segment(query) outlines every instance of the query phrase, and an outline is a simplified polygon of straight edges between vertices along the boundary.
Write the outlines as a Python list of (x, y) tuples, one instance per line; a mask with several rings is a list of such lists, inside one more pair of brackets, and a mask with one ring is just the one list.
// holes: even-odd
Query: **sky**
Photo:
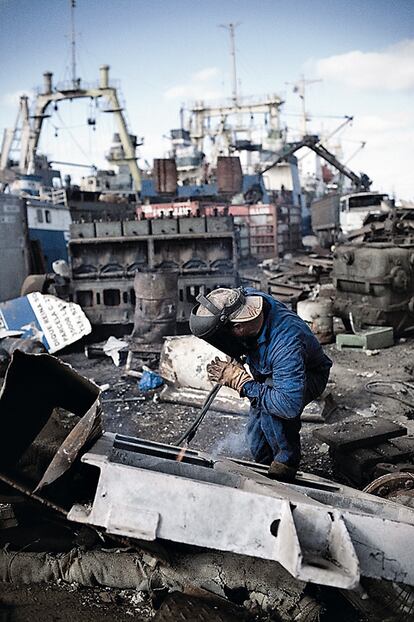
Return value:
[[(86, 83), (97, 81), (100, 64), (110, 64), (111, 79), (119, 81), (125, 103), (130, 130), (145, 139), (139, 150), (141, 164), (164, 155), (170, 146), (167, 137), (170, 129), (179, 126), (179, 108), (195, 99), (214, 100), (232, 95), (228, 31), (220, 26), (231, 22), (236, 24), (237, 73), (240, 93), (244, 96), (276, 93), (283, 99), (282, 122), (288, 127), (290, 140), (297, 138), (300, 127), (301, 102), (292, 85), (302, 76), (311, 81), (306, 88), (306, 105), (309, 118), (308, 131), (326, 136), (341, 124), (346, 114), (355, 118), (328, 143), (356, 173), (365, 171), (373, 181), (373, 189), (389, 193), (401, 199), (414, 200), (413, 150), (414, 138), (414, 0), (227, 0), (76, 0), (75, 22), (77, 37), (77, 74)], [(19, 94), (33, 95), (35, 88), (41, 85), (44, 70), (53, 71), (55, 82), (70, 79), (70, 0), (0, 0), (0, 131), (15, 124)], [(114, 126), (111, 116), (95, 109), (89, 99), (62, 103), (45, 123), (40, 146), (52, 159), (105, 166), (104, 154), (108, 151)], [(305, 157), (300, 165), (312, 171), (312, 158)], [(92, 116), (96, 118), (95, 132), (85, 121)]]

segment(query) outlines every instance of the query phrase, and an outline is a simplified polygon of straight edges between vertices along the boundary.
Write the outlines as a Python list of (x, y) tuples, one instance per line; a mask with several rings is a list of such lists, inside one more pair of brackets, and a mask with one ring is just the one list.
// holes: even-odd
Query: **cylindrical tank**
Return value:
[(99, 70), (100, 72), (100, 78), (99, 85), (101, 89), (105, 89), (109, 87), (109, 69), (110, 69), (109, 65), (102, 65)]
[(44, 80), (44, 94), (48, 94), (52, 93), (52, 83), (53, 73), (48, 71), (44, 72), (43, 76)]
[(325, 299), (301, 301), (297, 303), (297, 314), (306, 322), (321, 344), (331, 343), (333, 340), (333, 304), (331, 300), (325, 298)]
[(136, 273), (134, 283), (136, 300), (134, 320), (134, 326), (132, 337), (140, 342), (151, 343), (161, 342), (163, 337), (169, 335), (175, 335), (176, 329), (177, 289), (178, 271), (146, 271)]

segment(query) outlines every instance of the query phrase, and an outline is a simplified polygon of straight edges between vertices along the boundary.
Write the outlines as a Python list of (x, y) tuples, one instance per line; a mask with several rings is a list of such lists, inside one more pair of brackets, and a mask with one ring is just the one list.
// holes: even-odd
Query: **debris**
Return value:
[[(414, 410), (414, 387), (412, 383), (398, 380), (375, 380), (367, 383), (365, 386), (367, 392), (375, 395), (392, 399), (398, 401)], [(405, 396), (411, 397), (413, 400), (405, 399)], [(379, 390), (383, 386), (384, 391)]]
[[(399, 469), (404, 470), (410, 469), (414, 471), (414, 437), (408, 437), (406, 428), (378, 417), (374, 418), (369, 419), (348, 421), (332, 425), (327, 429), (319, 428), (313, 432), (315, 436), (330, 446), (332, 459), (338, 472), (349, 480), (358, 485), (364, 485), (379, 474), (392, 472)], [(363, 416), (372, 415), (372, 409), (359, 412)]]
[[(185, 387), (177, 388), (166, 385), (163, 389), (160, 395), (161, 402), (176, 403), (190, 406), (200, 408), (205, 401), (207, 395), (207, 391)], [(247, 416), (250, 409), (249, 400), (221, 394), (225, 392), (223, 389), (210, 406), (210, 410), (215, 412), (228, 414), (238, 416)]]
[(146, 392), (156, 389), (160, 387), (165, 383), (161, 376), (154, 372), (150, 370), (144, 370), (141, 378), (138, 384), (139, 390), (145, 393)]
[(128, 344), (126, 341), (118, 339), (114, 336), (110, 336), (106, 342), (103, 347), (103, 352), (113, 360), (114, 364), (118, 367), (121, 362), (121, 356), (120, 352), (125, 350), (128, 346)]
[(108, 355), (103, 351), (103, 346), (99, 346), (95, 344), (96, 345), (89, 345), (85, 346), (84, 351), (86, 358), (91, 359), (100, 358), (104, 358)]
[[(18, 475), (22, 475), (16, 466), (23, 455), (27, 457), (26, 463), (30, 473), (25, 472), (25, 481), (30, 477), (34, 489), (42, 477), (53, 456), (49, 456), (49, 463), (44, 465), (38, 454), (29, 459), (30, 448), (38, 435), (52, 416), (54, 408), (58, 407), (66, 409), (77, 416), (71, 425), (72, 433), (65, 432), (68, 442), (76, 441), (72, 444), (63, 446), (60, 455), (60, 464), (68, 466), (81, 448), (79, 441), (83, 438), (88, 439), (88, 430), (92, 431), (96, 429), (95, 423), (98, 415), (98, 403), (99, 390), (96, 385), (76, 373), (70, 366), (47, 354), (26, 354), (17, 350), (13, 354), (11, 362), (7, 370), (5, 381), (0, 397), (0, 422), (3, 440), (0, 453), (0, 471), (7, 474), (11, 470)], [(63, 466), (56, 466), (57, 458), (55, 464), (57, 471), (62, 471)], [(25, 462), (21, 464), (23, 470)]]
[(369, 356), (378, 353), (378, 348), (385, 348), (394, 345), (393, 328), (391, 327), (367, 327), (369, 329), (352, 334), (341, 333), (336, 336), (336, 346), (338, 350), (345, 350), (349, 349), (356, 350), (364, 350)]
[(304, 320), (315, 335), (321, 344), (327, 344), (333, 342), (333, 322), (332, 301), (328, 298), (321, 298), (323, 299), (299, 301), (297, 305), (297, 314)]
[(318, 451), (319, 453), (323, 454), (327, 454), (329, 451), (329, 445), (325, 443), (323, 443), (319, 446)]
[(129, 402), (144, 401), (146, 397), (140, 396), (135, 397), (125, 398), (126, 397), (117, 398), (101, 399), (102, 403), (116, 403), (120, 402), (122, 403)]
[(313, 476), (299, 473), (294, 484), (284, 484), (267, 479), (267, 466), (240, 460), (214, 460), (208, 455), (196, 451), (137, 438), (105, 433), (82, 458), (82, 462), (99, 469), (99, 479), (88, 504), (74, 503), (68, 515), (68, 520), (104, 528), (106, 533), (152, 541), (160, 539), (259, 558), (278, 561), (295, 579), (350, 589), (359, 584), (360, 574), (414, 584), (414, 568), (412, 564), (412, 546), (408, 545), (414, 538), (413, 511), (387, 502), (374, 500), (356, 490)]
[(18, 524), (13, 508), (12, 504), (8, 503), (4, 503), (0, 501), (0, 530), (18, 526)]
[[(334, 313), (347, 323), (351, 310), (357, 327), (392, 327), (397, 337), (412, 326), (412, 308), (411, 295), (414, 285), (414, 274), (412, 262), (412, 244), (395, 243), (367, 243), (363, 244), (344, 244), (336, 248), (332, 277), (336, 290), (334, 302)], [(384, 342), (366, 344), (365, 347), (370, 349), (386, 347), (392, 344), (391, 338), (384, 334)], [(363, 347), (357, 344), (356, 347)]]
[(407, 434), (407, 428), (380, 417), (372, 417), (369, 419), (363, 419), (347, 420), (334, 424), (315, 429), (313, 433), (315, 437), (329, 445), (335, 449), (350, 449), (374, 445), (389, 439)]
[(0, 303), (0, 328), (22, 331), (22, 338), (28, 338), (42, 342), (49, 353), (54, 353), (75, 342), (91, 332), (91, 326), (80, 306), (74, 303), (66, 302), (56, 297), (35, 292), (22, 297)]

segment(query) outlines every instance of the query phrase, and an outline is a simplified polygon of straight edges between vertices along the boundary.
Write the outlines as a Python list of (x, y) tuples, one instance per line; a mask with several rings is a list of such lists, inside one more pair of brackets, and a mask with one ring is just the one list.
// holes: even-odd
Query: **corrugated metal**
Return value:
[(229, 157), (219, 156), (217, 162), (217, 186), (219, 194), (235, 194), (241, 192), (242, 188), (243, 178), (240, 160), (238, 157)]
[(153, 172), (156, 192), (162, 194), (175, 194), (177, 185), (177, 172), (175, 159), (173, 158), (168, 159), (164, 158), (160, 159), (154, 159)]
[(0, 300), (3, 301), (18, 297), (20, 294), (20, 289), (23, 282), (29, 272), (29, 245), (26, 208), (24, 200), (18, 198), (18, 197), (6, 194), (0, 194)]

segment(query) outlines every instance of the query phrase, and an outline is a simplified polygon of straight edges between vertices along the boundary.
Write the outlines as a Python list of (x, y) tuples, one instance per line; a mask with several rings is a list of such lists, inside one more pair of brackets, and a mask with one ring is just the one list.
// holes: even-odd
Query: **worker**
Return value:
[[(193, 334), (205, 340), (230, 356), (233, 360), (223, 360), (217, 356), (207, 367), (208, 377), (212, 381), (232, 388), (251, 402), (247, 429), (247, 437), (254, 459), (258, 462), (269, 466), (268, 474), (271, 478), (287, 482), (294, 480), (299, 464), (301, 455), (300, 442), (301, 414), (306, 404), (320, 396), (326, 387), (332, 363), (307, 325), (297, 314), (269, 295), (251, 288), (217, 288), (207, 295), (199, 295), (190, 318), (190, 328)], [(249, 372), (242, 364), (243, 359), (248, 364)]]

